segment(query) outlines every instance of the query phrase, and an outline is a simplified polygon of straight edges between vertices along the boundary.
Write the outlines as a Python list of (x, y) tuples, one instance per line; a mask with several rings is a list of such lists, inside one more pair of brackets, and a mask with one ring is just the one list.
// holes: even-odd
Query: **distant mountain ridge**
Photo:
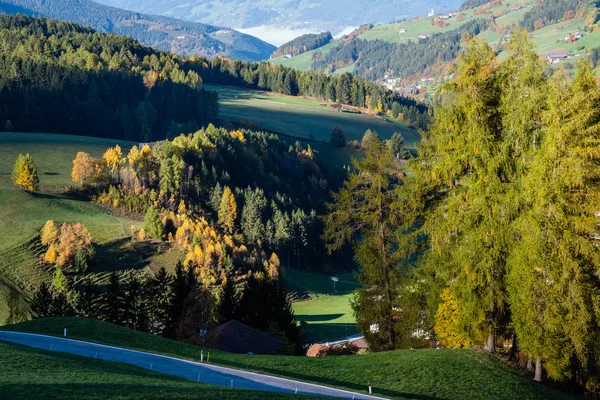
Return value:
[(373, 0), (369, 1), (361, 0), (210, 0), (94, 0), (100, 3), (126, 9), (212, 24), (223, 25), (248, 32), (272, 43), (280, 45), (303, 34), (330, 31), (334, 36), (366, 23), (383, 23), (402, 18), (427, 15), (431, 9), (441, 13), (458, 9), (464, 0)]
[(29, 15), (39, 15), (55, 19), (66, 20), (91, 27), (99, 31), (129, 36), (138, 40), (142, 43), (160, 50), (169, 51), (187, 56), (200, 55), (211, 57), (222, 55), (236, 59), (254, 61), (268, 59), (275, 47), (255, 37), (241, 33), (232, 29), (175, 19), (162, 16), (153, 16), (106, 6), (89, 0), (0, 0), (0, 12), (13, 14), (22, 13)]

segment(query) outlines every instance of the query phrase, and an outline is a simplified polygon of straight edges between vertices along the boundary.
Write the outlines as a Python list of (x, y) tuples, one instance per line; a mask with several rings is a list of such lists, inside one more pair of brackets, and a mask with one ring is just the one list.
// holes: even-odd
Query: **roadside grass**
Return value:
[(206, 89), (218, 91), (220, 99), (220, 117), (233, 123), (241, 121), (250, 121), (259, 126), (258, 130), (262, 129), (298, 138), (325, 142), (329, 141), (333, 127), (338, 126), (347, 133), (348, 140), (361, 140), (364, 134), (368, 129), (377, 131), (382, 139), (389, 139), (394, 132), (400, 132), (404, 136), (406, 145), (412, 148), (420, 139), (418, 131), (408, 127), (400, 122), (389, 122), (378, 116), (362, 114), (339, 112), (331, 108), (330, 104), (312, 99), (279, 95), (271, 93), (226, 86), (205, 85)]
[(300, 271), (290, 268), (282, 268), (282, 275), (288, 291), (298, 293), (293, 303), (294, 312), (301, 329), (315, 341), (334, 341), (358, 333), (350, 302), (354, 292), (360, 285), (351, 273), (335, 274), (339, 280), (336, 284), (337, 293), (333, 293), (333, 282), (330, 275)]
[[(219, 365), (269, 374), (366, 393), (368, 381), (373, 384), (373, 394), (395, 399), (448, 400), (483, 399), (492, 400), (533, 399), (570, 399), (567, 394), (536, 383), (530, 378), (511, 368), (503, 361), (480, 351), (468, 350), (423, 349), (419, 350), (404, 350), (352, 356), (310, 358), (306, 357), (239, 355), (211, 350), (210, 362)], [(68, 328), (70, 338), (195, 360), (199, 358), (200, 348), (112, 325), (104, 322), (80, 318), (51, 318), (35, 320), (0, 328), (6, 330), (62, 336), (63, 328)]]
[(96, 360), (84, 357), (35, 349), (10, 343), (0, 342), (0, 397), (4, 399), (58, 399), (63, 400), (96, 399), (100, 400), (109, 398), (125, 400), (144, 399), (241, 399), (280, 399), (299, 398), (296, 396), (247, 390), (230, 389), (192, 382), (184, 379), (154, 372), (138, 367), (110, 361)]

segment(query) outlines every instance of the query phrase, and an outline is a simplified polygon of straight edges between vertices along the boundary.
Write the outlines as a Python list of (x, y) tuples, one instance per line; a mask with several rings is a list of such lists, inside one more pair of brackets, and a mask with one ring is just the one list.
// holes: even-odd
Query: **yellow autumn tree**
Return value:
[(448, 348), (458, 348), (467, 347), (471, 345), (467, 335), (460, 331), (459, 325), (460, 315), (460, 305), (449, 288), (446, 288), (440, 296), (441, 299), (435, 319), (435, 325), (434, 330), (442, 346)]
[(81, 186), (96, 182), (101, 177), (101, 171), (98, 160), (92, 157), (88, 153), (82, 152), (78, 152), (74, 161), (73, 162), (72, 178), (73, 182), (79, 183)]
[(40, 232), (40, 239), (43, 246), (48, 246), (57, 242), (59, 234), (59, 230), (54, 221), (48, 220), (43, 227)]
[(56, 248), (55, 244), (50, 244), (50, 245), (47, 251), (44, 256), (44, 261), (48, 264), (55, 264), (58, 258), (58, 252)]
[(24, 155), (20, 153), (13, 168), (12, 179), (13, 183), (18, 186), (23, 190), (29, 192), (34, 192), (38, 190), (39, 186), (39, 180), (37, 172), (37, 168), (32, 157), (28, 154)]
[(218, 218), (219, 224), (227, 233), (233, 233), (235, 228), (235, 222), (237, 218), (237, 205), (233, 193), (229, 187), (226, 187), (224, 191), (222, 196), (218, 214)]
[(109, 148), (104, 154), (102, 158), (102, 162), (106, 169), (113, 179), (119, 181), (119, 173), (122, 166), (125, 162), (125, 157), (124, 159), (122, 151), (121, 146), (117, 145), (113, 148)]
[(272, 278), (277, 279), (279, 276), (279, 272), (280, 262), (279, 258), (276, 253), (272, 253), (271, 257), (270, 258), (267, 263), (267, 266), (266, 271), (269, 277)]
[(69, 266), (73, 264), (75, 260), (75, 256), (78, 250), (83, 252), (86, 256), (90, 256), (93, 239), (91, 234), (83, 224), (79, 223), (72, 225), (65, 223), (60, 227), (60, 234), (58, 242), (58, 253), (59, 251), (58, 263), (62, 266)]

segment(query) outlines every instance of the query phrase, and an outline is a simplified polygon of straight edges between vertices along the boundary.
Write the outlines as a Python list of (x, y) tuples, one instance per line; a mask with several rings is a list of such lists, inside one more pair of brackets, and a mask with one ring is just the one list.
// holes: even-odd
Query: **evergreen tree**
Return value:
[(97, 318), (97, 296), (90, 279), (86, 278), (83, 283), (83, 287), (79, 290), (76, 297), (74, 306), (75, 310), (77, 316), (88, 318)]
[(224, 323), (238, 318), (237, 311), (240, 299), (236, 289), (235, 283), (232, 275), (228, 274), (224, 285), (221, 291), (218, 312), (218, 318), (220, 323)]
[(51, 316), (57, 317), (75, 316), (75, 311), (70, 303), (66, 292), (62, 291), (59, 291), (54, 294), (51, 305), (50, 312)]
[(218, 221), (220, 226), (228, 233), (232, 234), (235, 229), (235, 222), (237, 218), (237, 206), (234, 195), (230, 188), (226, 187), (224, 190), (221, 200), (218, 215)]
[[(360, 235), (361, 239), (356, 245), (356, 258), (362, 267), (359, 277), (362, 284), (352, 304), (359, 328), (373, 349), (389, 349), (398, 346), (397, 308), (399, 297), (398, 286), (403, 267), (395, 253), (400, 247), (395, 235), (395, 228), (404, 223), (401, 210), (397, 209), (395, 203), (399, 200), (396, 193), (396, 188), (399, 183), (398, 174), (398, 167), (392, 153), (375, 134), (369, 141), (364, 160), (353, 162), (357, 172), (351, 175), (339, 192), (333, 195), (334, 203), (328, 205), (329, 212), (325, 219), (325, 235), (330, 253), (341, 248), (344, 244)], [(370, 328), (374, 324), (379, 326), (376, 331)]]
[(33, 318), (43, 318), (51, 316), (51, 309), (53, 296), (51, 291), (48, 285), (43, 281), (38, 290), (34, 294), (30, 306), (31, 314)]
[(116, 324), (123, 324), (123, 310), (125, 306), (123, 289), (118, 275), (114, 272), (110, 276), (109, 284), (106, 292), (102, 297), (102, 301), (101, 316), (103, 320)]
[(163, 225), (162, 221), (158, 212), (155, 207), (150, 206), (147, 211), (144, 222), (145, 222), (144, 229), (145, 233), (148, 238), (161, 239), (162, 241), (165, 237), (165, 229)]
[(19, 154), (14, 167), (12, 175), (12, 180), (15, 185), (20, 187), (23, 190), (29, 192), (36, 192), (39, 187), (39, 180), (37, 172), (37, 168), (30, 154), (22, 155), (24, 154)]
[(263, 190), (261, 189), (251, 190), (249, 187), (245, 192), (245, 200), (241, 217), (241, 229), (245, 237), (249, 242), (254, 243), (265, 240), (266, 233), (265, 228), (264, 219), (268, 203)]
[(64, 292), (68, 291), (69, 287), (68, 279), (67, 278), (64, 274), (61, 267), (58, 266), (56, 269), (55, 276), (53, 282), (53, 287), (60, 292)]
[(166, 270), (163, 266), (149, 282), (149, 287), (148, 306), (150, 325), (150, 331), (154, 334), (163, 335), (170, 323), (171, 312), (171, 307), (173, 299), (173, 292), (172, 287), (173, 281), (171, 277), (167, 274)]
[(342, 148), (346, 146), (347, 142), (347, 136), (345, 132), (340, 128), (337, 126), (333, 128), (332, 134), (330, 140), (330, 144), (334, 147), (338, 148)]
[(398, 159), (406, 160), (410, 157), (410, 153), (404, 144), (404, 139), (400, 133), (396, 132), (391, 136), (390, 143), (392, 154)]

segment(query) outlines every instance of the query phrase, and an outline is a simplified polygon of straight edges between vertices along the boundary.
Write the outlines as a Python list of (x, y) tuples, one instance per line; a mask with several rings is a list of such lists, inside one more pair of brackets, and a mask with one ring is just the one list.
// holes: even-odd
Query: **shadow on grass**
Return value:
[(140, 270), (148, 266), (150, 259), (157, 253), (161, 251), (160, 246), (150, 242), (135, 242), (134, 244), (130, 238), (121, 238), (99, 245), (96, 250), (96, 265), (90, 268), (90, 272), (111, 272), (126, 269)]
[(322, 315), (297, 315), (295, 316), (297, 321), (305, 321), (309, 322), (314, 321), (329, 321), (334, 320), (343, 316), (345, 314), (324, 314)]

